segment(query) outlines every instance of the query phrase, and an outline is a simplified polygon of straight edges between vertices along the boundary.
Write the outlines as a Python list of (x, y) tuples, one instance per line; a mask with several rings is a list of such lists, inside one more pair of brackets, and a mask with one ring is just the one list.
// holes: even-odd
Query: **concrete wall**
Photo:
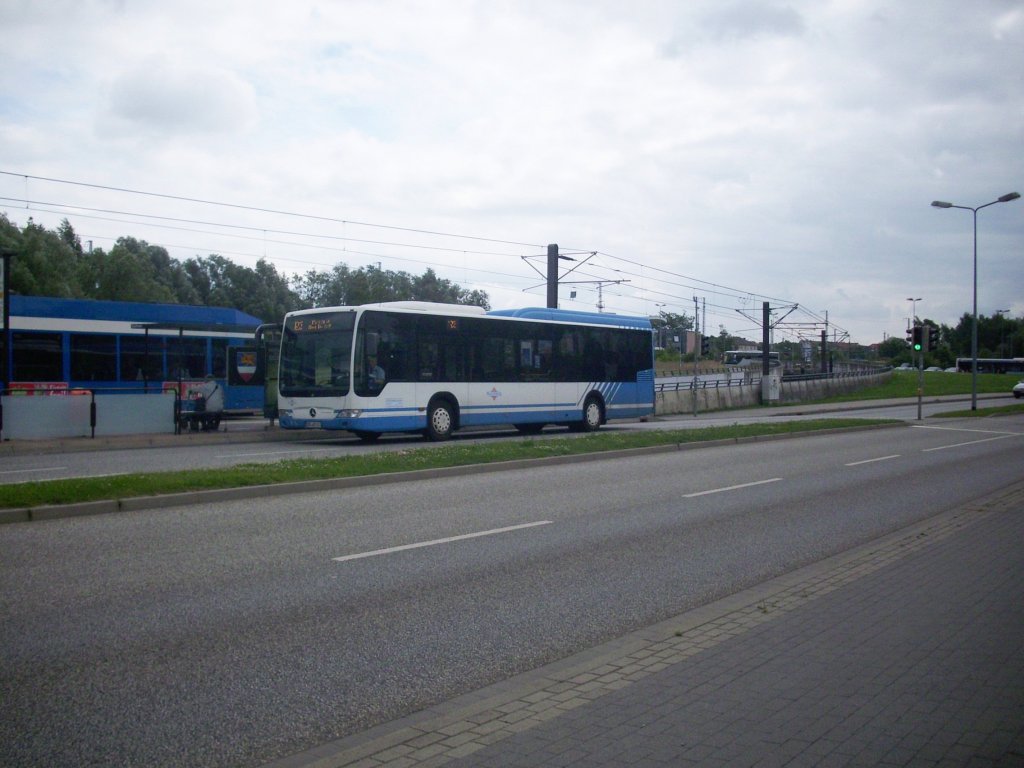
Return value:
[(782, 382), (780, 403), (786, 403), (804, 402), (844, 394), (853, 393), (866, 388), (883, 384), (891, 378), (892, 374), (891, 369), (884, 372), (859, 375), (846, 375), (825, 379), (819, 379), (803, 381)]
[[(779, 403), (791, 403), (809, 401), (857, 391), (886, 382), (893, 375), (891, 371), (859, 375), (846, 375), (839, 377), (804, 381), (782, 382)], [(756, 406), (762, 403), (762, 388), (760, 382), (740, 386), (700, 389), (696, 390), (698, 413), (712, 411)], [(681, 389), (677, 391), (656, 392), (656, 415), (693, 413), (693, 389)]]
[[(698, 412), (757, 406), (761, 402), (761, 388), (759, 384), (713, 388), (698, 388), (696, 392)], [(656, 415), (692, 413), (694, 408), (694, 391), (689, 388), (655, 393)]]

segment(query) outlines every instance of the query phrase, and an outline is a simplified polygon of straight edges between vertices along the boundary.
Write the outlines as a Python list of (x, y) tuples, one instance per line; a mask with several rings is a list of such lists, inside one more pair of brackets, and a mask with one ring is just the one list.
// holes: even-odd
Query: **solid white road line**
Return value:
[(780, 481), (783, 478), (775, 478), (765, 480), (752, 482), (698, 492), (688, 494), (684, 494), (684, 498), (691, 498), (751, 487)]
[(978, 444), (1020, 436), (1015, 434), (1004, 434), (994, 437), (936, 447), (924, 449), (922, 449), (922, 452), (930, 452)]
[(68, 467), (50, 467), (27, 469), (14, 470), (0, 471), (0, 475), (13, 474), (18, 474), (34, 472), (43, 472), (64, 470)]
[(1004, 430), (982, 429), (973, 429), (952, 427), (931, 425), (911, 425), (917, 429), (926, 429), (939, 431), (960, 432), (1001, 435), (1013, 436), (1022, 434), (1019, 432), (1013, 432)]
[(544, 520), (473, 533), (399, 546), (332, 558), (334, 561), (341, 562), (394, 553), (414, 549), (438, 545), (529, 528), (551, 524), (554, 521)]
[(315, 452), (323, 452), (337, 449), (329, 446), (325, 448), (316, 448), (296, 449), (242, 453), (230, 453), (217, 455), (216, 458), (220, 459), (243, 458), (248, 457), (301, 454), (304, 455)]

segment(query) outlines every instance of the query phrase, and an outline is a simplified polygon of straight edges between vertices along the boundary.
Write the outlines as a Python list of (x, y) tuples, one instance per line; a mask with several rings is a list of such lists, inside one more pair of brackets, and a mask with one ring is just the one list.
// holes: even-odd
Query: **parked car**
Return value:
[(931, 366), (927, 368), (924, 370), (931, 372), (941, 372), (942, 370), (943, 369), (937, 366)]
[(1024, 380), (1022, 380), (1013, 387), (1012, 391), (1015, 398), (1019, 398), (1024, 397)]

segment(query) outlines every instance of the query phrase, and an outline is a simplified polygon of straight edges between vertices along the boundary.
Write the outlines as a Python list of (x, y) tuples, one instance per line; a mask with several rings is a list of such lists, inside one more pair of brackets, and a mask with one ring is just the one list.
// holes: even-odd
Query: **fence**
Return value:
[(655, 393), (686, 391), (697, 389), (713, 389), (748, 386), (761, 387), (761, 375), (754, 377), (729, 379), (698, 379), (697, 381), (655, 382)]
[(119, 393), (113, 390), (93, 390), (57, 388), (41, 391), (28, 388), (13, 388), (5, 390), (0, 398), (0, 435), (4, 440), (110, 436), (116, 435), (170, 433), (175, 432), (177, 399), (173, 392), (142, 394)]
[[(656, 414), (694, 413), (696, 399), (696, 411), (703, 412), (759, 405), (763, 403), (762, 391), (764, 383), (760, 373), (743, 377), (698, 379), (695, 386), (694, 381), (655, 381)], [(791, 403), (822, 398), (852, 392), (881, 383), (891, 376), (893, 369), (865, 369), (822, 374), (799, 374), (782, 376), (778, 391), (779, 403)]]

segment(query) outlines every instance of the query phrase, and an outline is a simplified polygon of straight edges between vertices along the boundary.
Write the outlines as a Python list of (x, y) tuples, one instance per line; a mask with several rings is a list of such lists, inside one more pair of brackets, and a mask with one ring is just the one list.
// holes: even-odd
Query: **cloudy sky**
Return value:
[[(972, 307), (972, 213), (930, 207), (932, 199), (976, 207), (1024, 187), (1024, 3), (1013, 0), (862, 0), (747, 2), (723, 0), (321, 1), (0, 0), (0, 207), (15, 224), (71, 222), (84, 241), (108, 249), (124, 234), (165, 246), (177, 258), (219, 253), (248, 266), (265, 257), (288, 275), (341, 263), (420, 273), (428, 267), (463, 286), (487, 291), (495, 307), (544, 305), (543, 254), (551, 242), (578, 261), (563, 261), (562, 307), (642, 314), (693, 312), (696, 295), (708, 328), (760, 338), (755, 322), (764, 300), (777, 309), (778, 337), (819, 336), (827, 311), (830, 329), (864, 344), (902, 336), (914, 297), (919, 316), (953, 324)], [(979, 313), (1024, 316), (1024, 199), (979, 212)]]

